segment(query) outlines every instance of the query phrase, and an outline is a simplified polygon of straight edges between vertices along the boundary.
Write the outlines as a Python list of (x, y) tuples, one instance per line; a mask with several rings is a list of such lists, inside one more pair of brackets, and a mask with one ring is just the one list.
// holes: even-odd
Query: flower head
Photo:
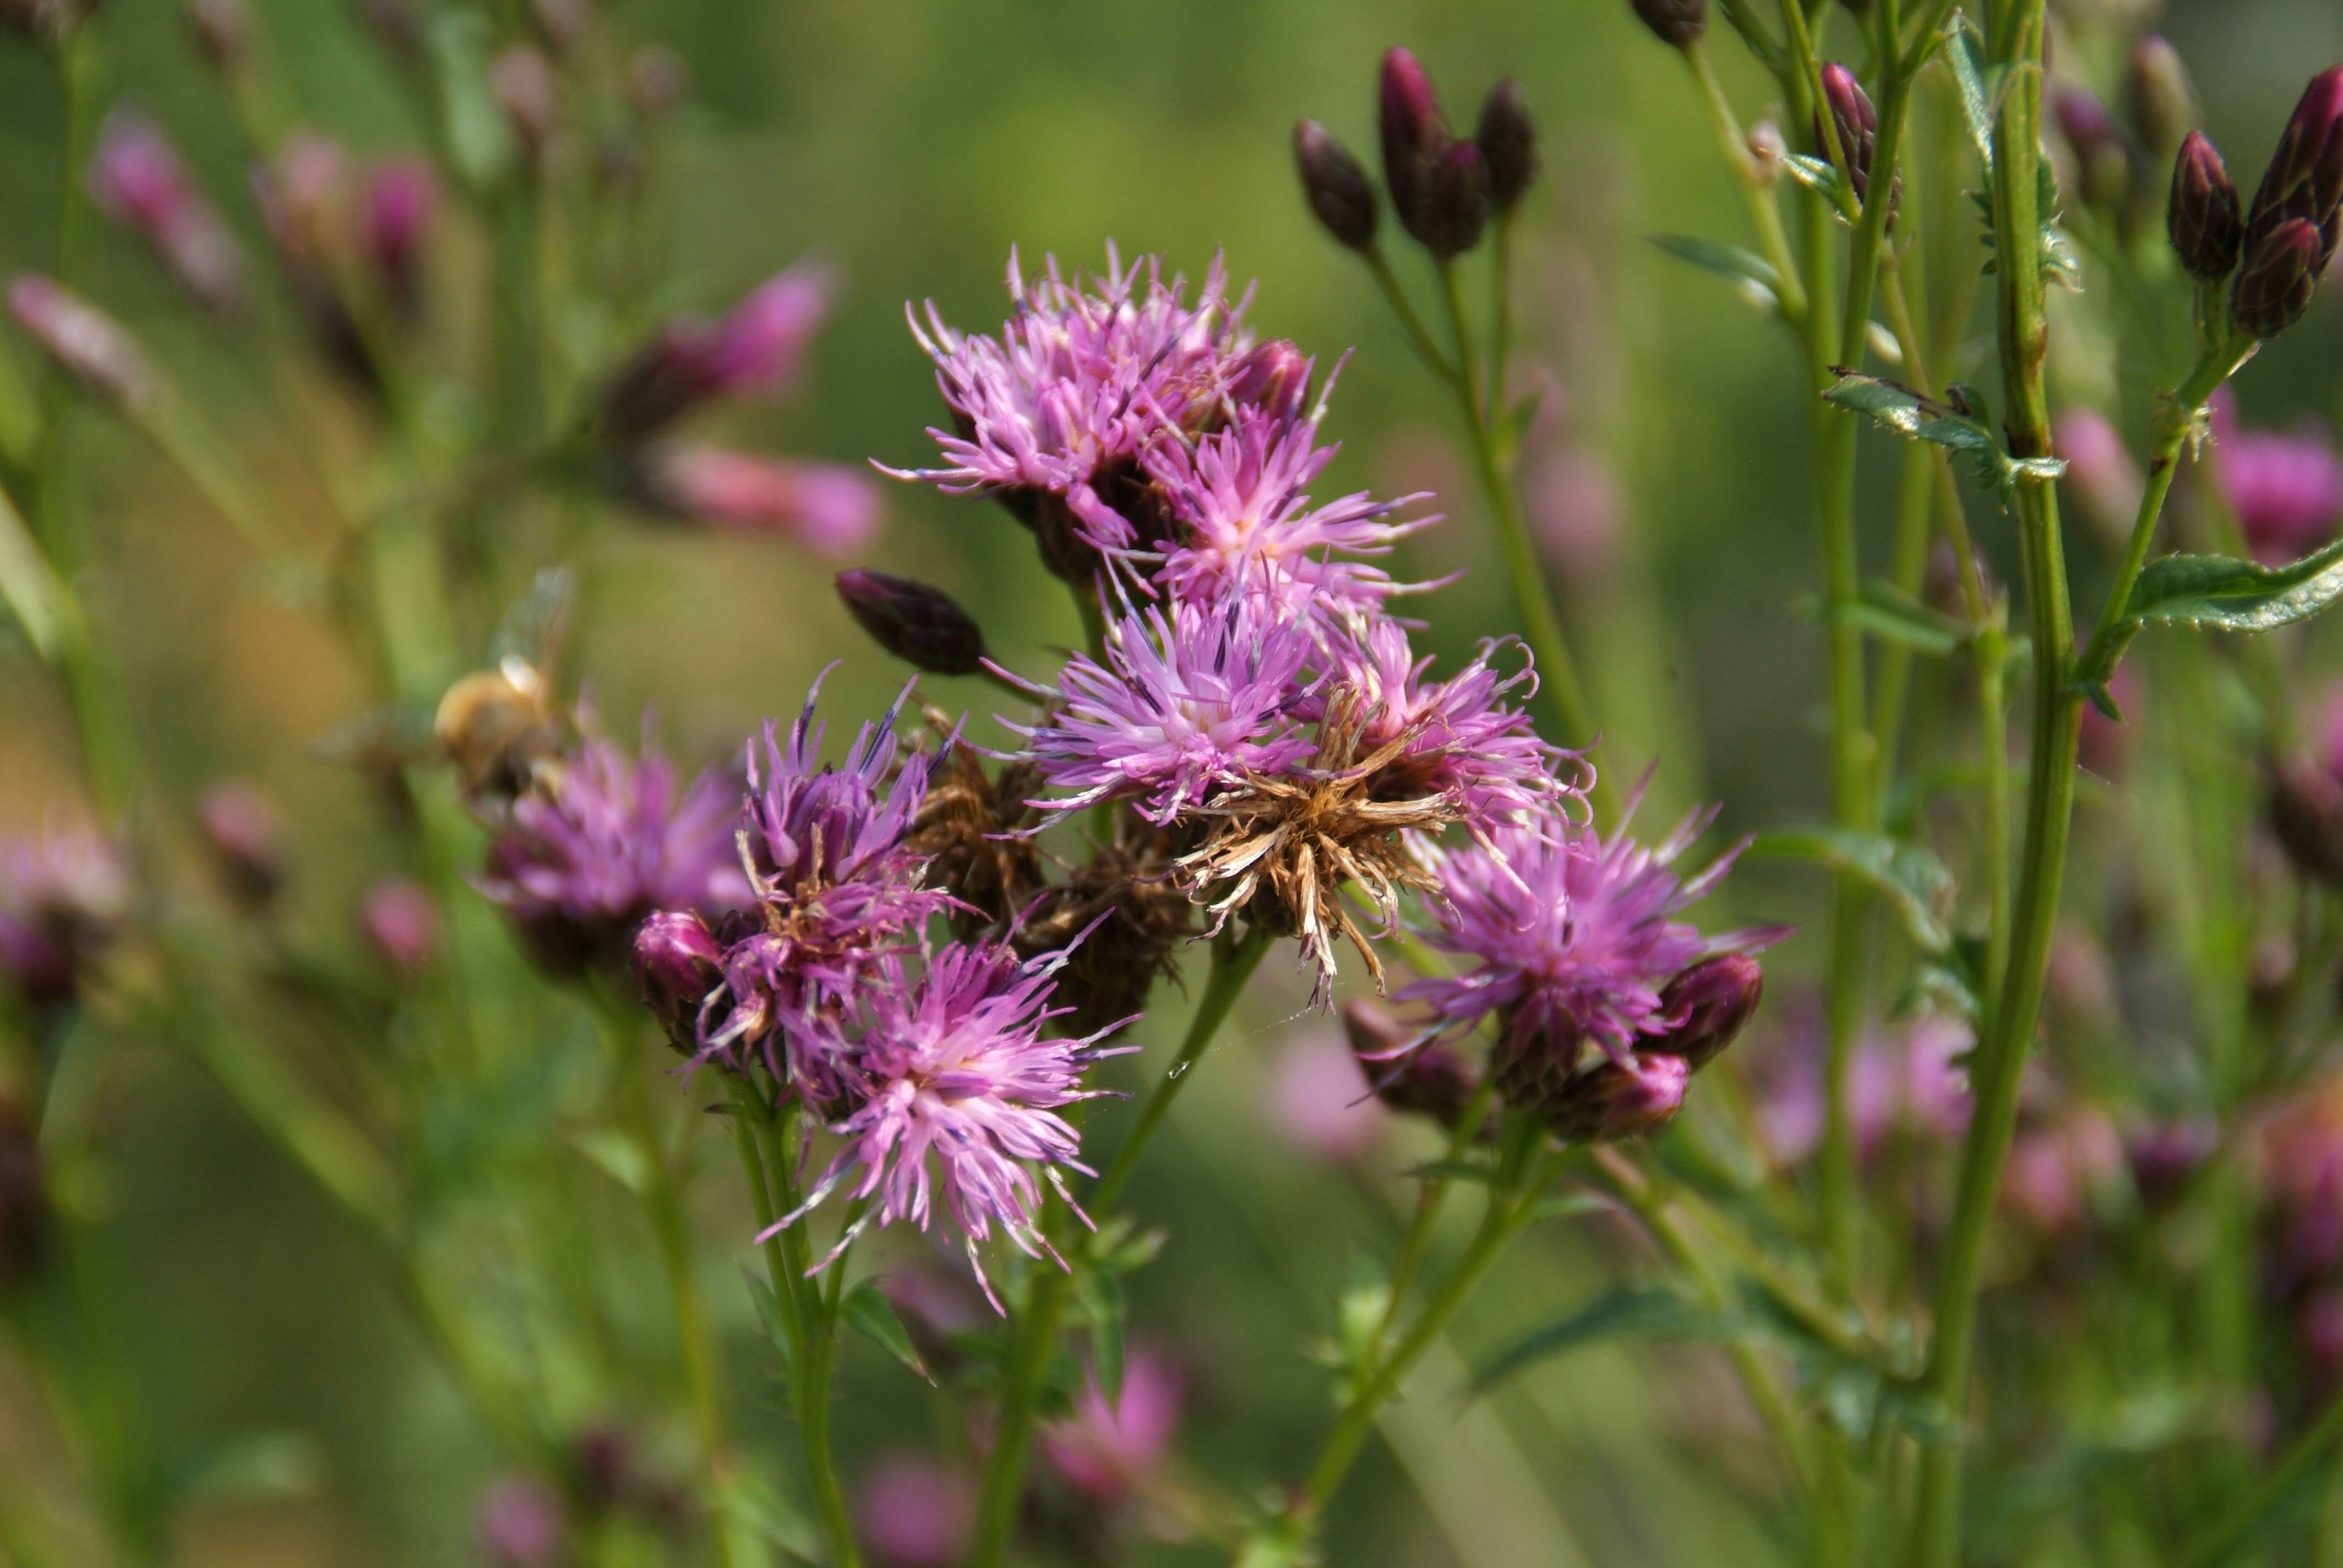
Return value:
[(850, 1109), (830, 1129), (846, 1142), (800, 1214), (850, 1180), (853, 1199), (876, 1201), (839, 1242), (840, 1251), (866, 1225), (908, 1221), (925, 1231), (940, 1210), (962, 1234), (970, 1253), (998, 1228), (1030, 1256), (1054, 1255), (1036, 1223), (1041, 1194), (1031, 1165), (1081, 1170), (1078, 1135), (1057, 1109), (1088, 1097), (1080, 1075), (1101, 1053), (1091, 1040), (1051, 1038), (1051, 990), (1062, 954), (1021, 960), (1005, 943), (950, 943), (935, 952), (915, 980), (900, 950), (873, 959), (873, 982), (863, 990), (860, 1033), (840, 1049), (838, 1066)]
[(883, 502), (877, 487), (865, 472), (836, 464), (772, 457), (695, 443), (659, 442), (639, 454), (634, 483), (642, 498), (660, 512), (727, 532), (782, 535), (826, 557), (850, 557), (871, 542), (882, 524)]
[(154, 247), (184, 286), (204, 304), (216, 309), (234, 307), (240, 296), (242, 257), (233, 236), (195, 183), (173, 147), (156, 125), (134, 112), (116, 108), (104, 122), (87, 175), (93, 203)]
[(637, 442), (715, 397), (779, 397), (794, 383), (807, 348), (825, 316), (832, 286), (826, 268), (802, 262), (766, 281), (717, 322), (688, 317), (669, 322), (612, 377), (602, 390), (600, 414), (606, 433), (622, 445)]
[(1039, 1436), (1043, 1454), (1054, 1470), (1073, 1488), (1101, 1503), (1117, 1503), (1143, 1490), (1165, 1461), (1180, 1422), (1188, 1379), (1178, 1363), (1159, 1351), (1141, 1351), (1129, 1360), (1117, 1397), (1111, 1402), (1093, 1374), (1067, 1418), (1049, 1424)]
[(130, 872), (114, 841), (90, 829), (55, 829), (35, 839), (0, 841), (0, 974), (27, 1000), (38, 1005), (72, 1000), (130, 912), (133, 890)]
[(679, 794), (673, 768), (665, 759), (648, 752), (638, 760), (608, 739), (591, 738), (536, 788), (513, 801), (508, 824), (490, 848), (481, 890), (514, 917), (540, 960), (558, 972), (624, 960), (637, 926), (656, 910), (689, 910), (717, 914), (746, 902), (748, 892), (728, 830), (733, 811), (731, 791), (718, 775), (705, 774)]
[(2234, 399), (2225, 390), (2212, 401), (2219, 485), (2258, 559), (2271, 565), (2292, 560), (2325, 544), (2343, 519), (2343, 461), (2326, 435), (2308, 430), (2290, 434), (2238, 427)]
[(1104, 273), (1066, 281), (1053, 258), (1030, 285), (1012, 253), (1007, 284), (1017, 311), (997, 337), (965, 335), (947, 326), (930, 303), (925, 323), (911, 316), (913, 335), (937, 365), (939, 387), (953, 416), (954, 432), (933, 431), (946, 464), (932, 469), (891, 472), (955, 492), (998, 496), (1041, 537), (1045, 560), (1063, 576), (1087, 581), (1100, 558), (1149, 545), (1161, 536), (1162, 523), (1141, 474), (1141, 458), (1170, 431), (1195, 432), (1217, 417), (1251, 339), (1241, 329), (1242, 303), (1230, 305), (1223, 269), (1216, 260), (1194, 305), (1186, 303), (1182, 279), (1163, 280), (1159, 260), (1144, 256), (1125, 268), (1111, 246)]
[(856, 1509), (859, 1533), (876, 1560), (889, 1568), (950, 1568), (961, 1561), (975, 1522), (977, 1501), (975, 1482), (964, 1473), (917, 1453), (896, 1453), (877, 1462), (858, 1489)]

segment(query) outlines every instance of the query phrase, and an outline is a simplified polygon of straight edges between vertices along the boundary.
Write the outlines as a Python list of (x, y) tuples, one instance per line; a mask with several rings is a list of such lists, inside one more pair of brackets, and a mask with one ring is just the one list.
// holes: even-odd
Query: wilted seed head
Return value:
[(1379, 81), (1379, 126), (1387, 189), (1403, 226), (1421, 243), (1432, 246), (1431, 215), (1433, 166), (1453, 140), (1427, 72), (1409, 51), (1395, 46), (1383, 56)]
[(1452, 140), (1433, 164), (1424, 206), (1423, 230), (1416, 236), (1434, 256), (1445, 259), (1469, 251), (1479, 243), (1492, 213), (1492, 186), (1488, 165), (1479, 146), (1472, 141)]
[(2167, 215), (2168, 232), (2184, 270), (2193, 278), (2210, 283), (2227, 277), (2238, 262), (2243, 233), (2238, 195), (2218, 151), (2201, 131), (2191, 130), (2183, 138), (2176, 160)]
[(1674, 980), (1661, 994), (1664, 1013), (1683, 1015), (1684, 1022), (1644, 1047), (1649, 1051), (1683, 1058), (1693, 1070), (1704, 1066), (1728, 1046), (1754, 1015), (1763, 992), (1763, 968), (1755, 957), (1745, 954), (1725, 954), (1696, 965)]
[(1297, 418), (1308, 402), (1312, 362), (1291, 341), (1280, 339), (1261, 344), (1247, 352), (1236, 364), (1228, 382), (1227, 396), (1237, 407), (1257, 408), (1279, 419)]
[[(2343, 66), (2336, 66), (2314, 77), (2298, 102), (2256, 194), (2246, 221), (2245, 248), (2249, 269), (2261, 257), (2277, 256), (2269, 247), (2280, 231), (2294, 221), (2308, 221), (2318, 239), (2308, 271), (2313, 285), (2334, 254), (2343, 226)], [(2287, 241), (2286, 250), (2298, 244), (2298, 238)]]
[[(1875, 149), (1876, 125), (1875, 109), (1853, 73), (1840, 64), (1825, 65), (1821, 72), (1825, 102), (1840, 150), (1845, 159), (1857, 201), (1867, 199), (1871, 165)], [(1815, 138), (1827, 153), (1829, 144), (1818, 126)]]
[(2232, 316), (2238, 327), (2257, 338), (2268, 338), (2294, 323), (2307, 309), (2318, 282), (2325, 244), (2318, 226), (2306, 217), (2288, 220), (2249, 245), (2231, 291)]
[(689, 1057), (699, 1050), (697, 1022), (709, 995), (723, 983), (722, 948), (701, 917), (690, 911), (659, 911), (649, 916), (639, 928), (632, 943), (632, 966), (645, 1002), (660, 1022), (675, 1050)]
[(135, 410), (151, 407), (160, 397), (161, 384), (143, 351), (126, 331), (108, 315), (46, 276), (25, 273), (11, 281), (7, 302), (17, 325), (55, 362), (95, 392), (124, 408)]
[(1537, 131), (1518, 80), (1508, 75), (1496, 84), (1484, 102), (1475, 139), (1487, 168), (1490, 203), (1497, 215), (1508, 214), (1516, 206), (1534, 177), (1538, 165)]
[(2177, 48), (2161, 35), (2150, 33), (2135, 41), (2126, 83), (2126, 103), (2134, 131), (2145, 146), (2158, 158), (2173, 156), (2189, 133), (2200, 124), (2201, 113), (2193, 84)]
[(43, 1176), (38, 1141), (34, 1130), (14, 1100), (0, 1095), (0, 1300), (13, 1288), (28, 1280), (39, 1263), (49, 1226), (49, 1207)]
[(1661, 41), (1681, 48), (1699, 39), (1704, 33), (1708, 17), (1707, 0), (1630, 0), (1635, 15)]
[(966, 609), (943, 590), (915, 580), (872, 569), (856, 568), (837, 574), (837, 594), (860, 627), (886, 650), (925, 672), (963, 677), (980, 672), (987, 651), (981, 629)]
[(1320, 123), (1304, 119), (1297, 123), (1293, 134), (1295, 160), (1309, 206), (1322, 227), (1344, 246), (1362, 251), (1373, 244), (1378, 226), (1380, 202), (1365, 166)]

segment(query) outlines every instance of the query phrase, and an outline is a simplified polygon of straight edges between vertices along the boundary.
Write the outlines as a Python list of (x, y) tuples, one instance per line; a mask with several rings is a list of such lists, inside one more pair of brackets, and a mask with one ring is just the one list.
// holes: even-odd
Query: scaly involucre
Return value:
[(1718, 884), (1738, 851), (1729, 851), (1688, 881), (1675, 876), (1672, 864), (1715, 815), (1714, 809), (1691, 814), (1660, 846), (1646, 847), (1628, 836), (1624, 825), (1609, 838), (1559, 818), (1497, 829), (1487, 843), (1472, 843), (1440, 856), (1435, 868), (1443, 902), (1434, 906), (1431, 944), (1475, 961), (1464, 974), (1421, 980), (1400, 995), (1432, 1008), (1439, 1034), (1463, 1033), (1492, 1013), (1501, 1014), (1507, 1039), (1523, 1043), (1538, 1038), (1589, 1042), (1625, 1067), (1639, 1039), (1662, 1034), (1679, 1024), (1661, 996), (1670, 980), (1703, 959), (1764, 947), (1779, 936), (1775, 931), (1741, 931), (1711, 938), (1675, 917)]
[(841, 767), (823, 767), (819, 760), (825, 729), (812, 719), (819, 681), (782, 746), (768, 723), (761, 767), (753, 746), (739, 844), (754, 898), (750, 930), (726, 950), (723, 969), (734, 1001), (729, 1017), (704, 1043), (703, 1055), (726, 1054), (744, 1043), (763, 1042), (768, 1069), (818, 1105), (834, 1103), (844, 1091), (839, 1065), (842, 1030), (868, 983), (884, 983), (878, 962), (888, 950), (913, 945), (929, 917), (953, 907), (950, 894), (923, 886), (926, 859), (904, 843), (926, 789), (933, 759), (915, 752), (897, 763), (896, 726), (901, 698), (879, 724), (864, 726)]
[(1294, 707), (1308, 686), (1316, 644), (1308, 628), (1254, 596), (1236, 594), (1206, 604), (1173, 603), (1123, 616), (1110, 637), (1104, 666), (1078, 654), (1059, 678), (1058, 706), (1031, 734), (1030, 753), (1049, 785), (1073, 794), (1043, 803), (1056, 809), (1076, 809), (1104, 799), (1131, 799), (1144, 819), (1160, 825), (1202, 804), (1212, 790), (1250, 772), (1283, 770), (1310, 757), (1313, 744), (1296, 724)]
[(1081, 1171), (1078, 1134), (1056, 1110), (1087, 1096), (1080, 1074), (1102, 1053), (1092, 1040), (1051, 1039), (1049, 1024), (1064, 1010), (1048, 1005), (1062, 951), (1023, 961), (1004, 943), (981, 941), (940, 948), (915, 981), (900, 951), (881, 954), (861, 995), (861, 1030), (840, 1058), (852, 1107), (830, 1130), (846, 1141), (799, 1214), (783, 1217), (772, 1229), (782, 1229), (850, 1180), (850, 1198), (873, 1201), (840, 1241), (833, 1258), (865, 1227), (907, 1221), (927, 1230), (940, 1208), (961, 1232), (970, 1253), (998, 1228), (1027, 1254), (1057, 1258), (1036, 1222), (1041, 1192), (1033, 1167), (1039, 1165), (1056, 1185), (1058, 1166)]
[(1071, 508), (1082, 541), (1109, 556), (1140, 546), (1146, 525), (1116, 510), (1116, 491), (1137, 477), (1140, 457), (1169, 429), (1194, 428), (1216, 414), (1250, 340), (1239, 325), (1243, 303), (1229, 304), (1224, 270), (1217, 259), (1193, 307), (1183, 302), (1184, 280), (1164, 282), (1157, 257), (1142, 257), (1125, 269), (1111, 245), (1104, 274), (1065, 281), (1053, 257), (1029, 286), (1012, 251), (1007, 282), (1017, 312), (996, 337), (965, 335), (946, 325), (930, 302), (925, 325), (913, 314), (911, 331), (937, 365), (939, 387), (954, 417), (956, 431), (931, 430), (947, 462), (942, 467), (898, 473), (956, 493), (1000, 494), (1010, 500), (1053, 496)]

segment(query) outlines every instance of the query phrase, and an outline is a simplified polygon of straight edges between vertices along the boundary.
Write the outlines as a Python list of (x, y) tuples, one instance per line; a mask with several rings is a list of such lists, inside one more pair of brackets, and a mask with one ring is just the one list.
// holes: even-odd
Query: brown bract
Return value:
[[(1038, 771), (1025, 762), (1006, 764), (995, 778), (986, 773), (980, 756), (963, 741), (948, 744), (930, 774), (929, 788), (906, 841), (908, 849), (929, 860), (928, 884), (945, 889), (970, 908), (953, 918), (963, 937), (984, 926), (1004, 922), (1039, 891), (1043, 878), (1029, 830), (1039, 817), (1028, 800), (1041, 792)], [(950, 721), (937, 709), (926, 714), (930, 725), (949, 737)]]
[(1119, 819), (1118, 838), (1031, 902), (1011, 940), (1026, 958), (1074, 945), (1057, 984), (1054, 1001), (1073, 1009), (1061, 1026), (1069, 1034), (1088, 1035), (1131, 1018), (1141, 1010), (1156, 979), (1178, 973), (1173, 953), (1194, 931), (1192, 904), (1174, 880), (1172, 835), (1123, 812)]
[(1398, 894), (1403, 888), (1430, 889), (1435, 885), (1407, 836), (1437, 831), (1458, 819), (1447, 792), (1393, 789), (1403, 758), (1417, 738), (1408, 730), (1362, 755), (1372, 710), (1353, 689), (1335, 693), (1320, 728), (1319, 750), (1310, 765), (1289, 775), (1251, 774), (1193, 813), (1209, 825), (1203, 844), (1174, 863), (1182, 887), (1221, 920), (1242, 911), (1247, 920), (1294, 935), (1320, 971), (1312, 1003), (1326, 1005), (1335, 972), (1333, 950), (1337, 938), (1350, 941), (1364, 960), (1380, 993), (1384, 984), (1381, 962), (1341, 893), (1345, 881), (1355, 884), (1388, 931), (1396, 925)]

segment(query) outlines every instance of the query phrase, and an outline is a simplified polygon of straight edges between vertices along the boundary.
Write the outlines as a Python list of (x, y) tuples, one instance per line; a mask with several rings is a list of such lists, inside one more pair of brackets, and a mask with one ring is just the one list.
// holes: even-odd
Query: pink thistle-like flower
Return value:
[(1295, 710), (1318, 648), (1309, 628), (1254, 596), (1238, 594), (1205, 606), (1182, 601), (1123, 616), (1110, 636), (1105, 666), (1077, 654), (1061, 675), (1056, 695), (1062, 704), (1029, 732), (1031, 755), (1048, 783), (1072, 795), (1040, 803), (1055, 809), (1075, 809), (1104, 799), (1132, 799), (1141, 816), (1160, 826), (1201, 803), (1215, 788), (1252, 771), (1282, 772), (1312, 755), (1312, 743), (1298, 728)]
[(616, 742), (594, 737), (549, 777), (548, 787), (515, 799), (508, 824), (489, 849), (481, 890), (514, 917), (540, 959), (557, 971), (570, 972), (600, 960), (615, 964), (625, 957), (636, 927), (656, 910), (691, 910), (712, 915), (746, 904), (749, 891), (737, 862), (729, 830), (734, 800), (726, 780), (711, 772), (679, 794), (672, 765), (654, 753), (632, 759)]
[(358, 199), (356, 220), (357, 248), (397, 309), (411, 313), (420, 305), (422, 258), (440, 207), (440, 190), (431, 164), (414, 156), (393, 156), (377, 162), (366, 172)]
[(242, 257), (235, 239), (196, 184), (169, 142), (154, 124), (135, 112), (116, 108), (103, 124), (87, 176), (93, 203), (154, 247), (181, 283), (204, 304), (217, 310), (234, 307), (240, 296)]
[(1039, 1434), (1041, 1450), (1048, 1462), (1070, 1485), (1098, 1503), (1112, 1505), (1145, 1490), (1169, 1453), (1179, 1425), (1188, 1377), (1176, 1361), (1159, 1352), (1141, 1351), (1128, 1360), (1118, 1399), (1110, 1402), (1093, 1373), (1067, 1419), (1047, 1424)]
[(2312, 429), (2292, 434), (2237, 427), (2234, 399), (2225, 390), (2212, 399), (2218, 483), (2257, 559), (2272, 566), (2297, 558), (2329, 541), (2343, 518), (2343, 462), (2328, 436)]
[(879, 1461), (857, 1491), (856, 1512), (859, 1533), (875, 1560), (890, 1568), (953, 1568), (964, 1555), (976, 1518), (977, 1491), (973, 1480), (963, 1472), (921, 1455), (899, 1453)]
[(130, 870), (115, 841), (91, 829), (54, 828), (36, 838), (0, 841), (0, 976), (33, 1004), (55, 1004), (72, 1000), (131, 911), (133, 887)]
[(705, 1039), (701, 1055), (721, 1058), (741, 1042), (764, 1042), (769, 1069), (820, 1105), (836, 1104), (846, 1090), (839, 1070), (844, 1028), (882, 951), (912, 944), (930, 916), (954, 907), (950, 894), (921, 886), (927, 859), (904, 843), (925, 795), (933, 759), (914, 753), (897, 766), (896, 726), (903, 699), (877, 724), (863, 727), (841, 768), (822, 767), (818, 759), (826, 729), (812, 719), (819, 679), (782, 747), (768, 723), (761, 769), (753, 746), (739, 843), (754, 896), (750, 930), (727, 949), (724, 968), (733, 1003), (729, 1019)]
[(1056, 1109), (1094, 1095), (1081, 1086), (1081, 1072), (1104, 1054), (1095, 1040), (1047, 1038), (1048, 1022), (1067, 1010), (1048, 1006), (1063, 950), (1021, 961), (1006, 943), (949, 944), (933, 954), (917, 982), (910, 979), (900, 950), (877, 955), (862, 999), (862, 1032), (840, 1055), (840, 1070), (853, 1108), (830, 1129), (847, 1141), (804, 1206), (763, 1233), (786, 1228), (853, 1176), (852, 1199), (877, 1201), (848, 1230), (830, 1256), (834, 1259), (866, 1226), (908, 1221), (926, 1231), (940, 1207), (962, 1234), (971, 1260), (996, 1226), (1029, 1256), (1056, 1255), (1035, 1222), (1041, 1193), (1030, 1163), (1041, 1165), (1062, 1193), (1057, 1166), (1091, 1173), (1079, 1161), (1079, 1135)]
[(727, 531), (785, 535), (821, 554), (841, 558), (856, 555), (873, 540), (882, 522), (883, 503), (878, 487), (862, 471), (834, 464), (776, 458), (705, 446), (660, 443), (646, 455), (639, 479), (647, 498), (662, 510)]
[(1372, 612), (1396, 589), (1387, 574), (1353, 558), (1386, 554), (1394, 541), (1437, 520), (1428, 517), (1399, 524), (1386, 520), (1415, 497), (1384, 504), (1359, 492), (1312, 510), (1307, 490), (1339, 449), (1316, 444), (1316, 421), (1241, 406), (1230, 426), (1194, 440), (1161, 440), (1148, 452), (1142, 464), (1179, 522), (1156, 579), (1175, 596), (1207, 603), (1240, 582), (1249, 590), (1264, 591), (1290, 612), (1323, 614), (1347, 608)]
[(439, 921), (437, 908), (428, 891), (409, 879), (392, 877), (375, 883), (364, 896), (360, 910), (360, 929), (369, 945), (399, 977), (412, 977), (429, 964), (439, 941)]
[(913, 336), (937, 365), (939, 387), (952, 414), (955, 431), (932, 430), (946, 464), (928, 470), (881, 470), (957, 494), (998, 495), (1041, 536), (1045, 560), (1061, 574), (1081, 580), (1097, 558), (1150, 546), (1164, 532), (1145, 495), (1141, 459), (1170, 431), (1195, 431), (1221, 412), (1232, 379), (1253, 369), (1244, 357), (1252, 345), (1240, 326), (1243, 303), (1229, 304), (1223, 266), (1216, 257), (1194, 307), (1184, 302), (1184, 280), (1163, 281), (1160, 258), (1141, 257), (1126, 268), (1111, 245), (1103, 274), (1064, 280), (1053, 257), (1030, 286), (1012, 250), (1007, 285), (1017, 312), (996, 337), (965, 335), (948, 326), (930, 302), (925, 324), (909, 311)]
[(1264, 1110), (1272, 1127), (1293, 1147), (1332, 1164), (1349, 1164), (1373, 1153), (1389, 1130), (1390, 1114), (1350, 1048), (1337, 1032), (1321, 1028), (1293, 1035), (1281, 1044), (1272, 1060), (1264, 1088)]
[(802, 262), (764, 282), (716, 323), (689, 317), (669, 323), (613, 377), (601, 394), (601, 416), (607, 433), (622, 444), (638, 441), (711, 398), (720, 397), (779, 397), (794, 384), (808, 347), (826, 314), (833, 286), (828, 268)]

